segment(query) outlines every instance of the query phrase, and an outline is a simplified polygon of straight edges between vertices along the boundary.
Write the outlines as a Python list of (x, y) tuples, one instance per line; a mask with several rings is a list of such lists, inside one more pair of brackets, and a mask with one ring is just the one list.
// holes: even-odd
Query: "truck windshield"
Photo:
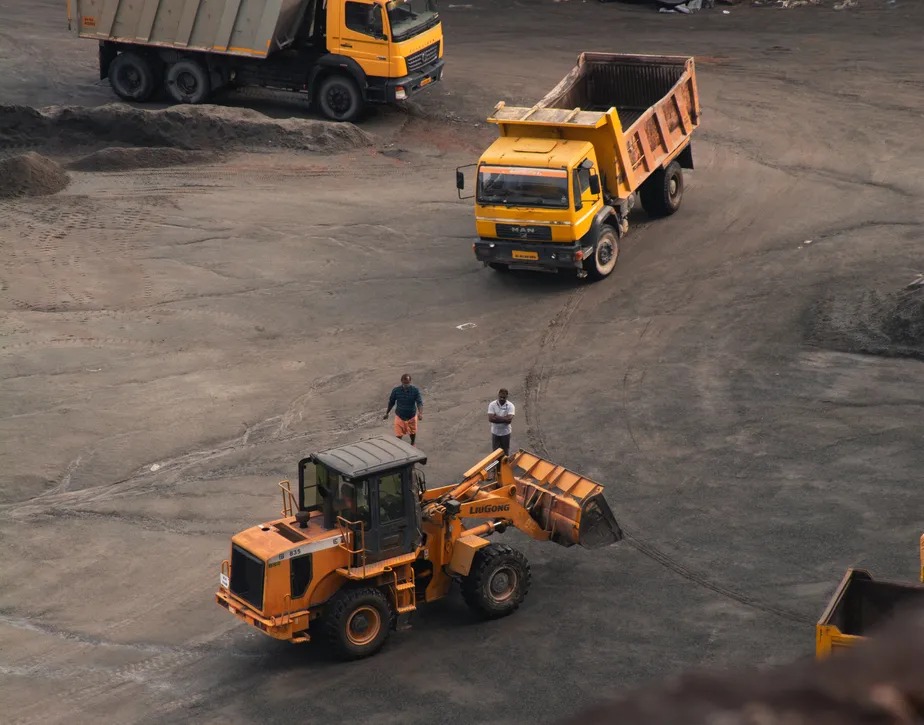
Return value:
[(393, 41), (400, 42), (416, 35), (436, 25), (439, 21), (439, 16), (435, 0), (390, 0), (385, 5), (388, 16)]
[(477, 201), (484, 204), (495, 204), (513, 206), (537, 206), (555, 208), (568, 208), (568, 177), (565, 169), (547, 169), (520, 167), (503, 167), (483, 166), (479, 169), (477, 191)]

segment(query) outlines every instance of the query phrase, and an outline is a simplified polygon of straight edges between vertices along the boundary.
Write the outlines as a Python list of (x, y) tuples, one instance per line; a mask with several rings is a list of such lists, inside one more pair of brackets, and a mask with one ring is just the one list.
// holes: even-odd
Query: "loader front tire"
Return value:
[(322, 619), (324, 634), (333, 654), (339, 659), (347, 661), (360, 659), (377, 653), (385, 643), (393, 626), (394, 614), (385, 595), (380, 590), (373, 588), (343, 589), (332, 598)]
[(469, 606), (486, 619), (496, 619), (513, 613), (520, 605), (528, 592), (531, 581), (530, 566), (525, 556), (519, 551), (505, 544), (490, 544), (477, 552), (468, 575), (463, 578), (461, 588), (464, 599)]
[(655, 218), (668, 216), (676, 212), (680, 207), (684, 190), (683, 170), (677, 161), (672, 161), (666, 168), (655, 171), (642, 185), (639, 191), (639, 195), (643, 207), (649, 216)]

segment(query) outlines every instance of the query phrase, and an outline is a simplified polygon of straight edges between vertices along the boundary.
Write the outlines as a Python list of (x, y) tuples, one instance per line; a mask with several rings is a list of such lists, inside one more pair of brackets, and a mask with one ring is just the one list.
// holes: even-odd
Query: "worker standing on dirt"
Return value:
[(411, 445), (415, 444), (418, 427), (418, 421), (422, 420), (422, 399), (419, 389), (411, 384), (411, 377), (408, 373), (401, 376), (401, 384), (391, 391), (387, 410), (382, 420), (387, 420), (391, 407), (395, 407), (394, 434), (400, 439), (405, 435), (409, 435)]
[(515, 412), (515, 405), (508, 400), (508, 390), (502, 387), (498, 392), (498, 398), (489, 404), (488, 411), (488, 418), (491, 424), (492, 442), (492, 451), (502, 447), (505, 455), (509, 455), (511, 431), (511, 425)]

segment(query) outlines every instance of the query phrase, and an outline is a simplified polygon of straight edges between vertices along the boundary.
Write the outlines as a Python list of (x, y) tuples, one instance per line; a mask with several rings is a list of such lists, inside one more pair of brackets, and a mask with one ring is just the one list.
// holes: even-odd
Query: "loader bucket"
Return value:
[(526, 451), (521, 450), (511, 456), (509, 462), (513, 469), (517, 492), (517, 498), (528, 511), (533, 520), (548, 534), (551, 541), (567, 547), (577, 544), (590, 549), (609, 545), (622, 540), (623, 534), (603, 494), (603, 487), (593, 481)]

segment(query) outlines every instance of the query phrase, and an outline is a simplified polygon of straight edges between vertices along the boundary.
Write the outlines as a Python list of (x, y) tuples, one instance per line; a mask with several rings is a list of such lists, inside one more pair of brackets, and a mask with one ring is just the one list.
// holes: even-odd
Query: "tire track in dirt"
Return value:
[[(563, 335), (568, 323), (578, 309), (587, 291), (586, 286), (572, 293), (557, 314), (552, 317), (542, 338), (533, 364), (526, 376), (525, 387), (526, 391), (525, 414), (527, 425), (527, 437), (532, 447), (541, 455), (552, 458), (544, 441), (541, 429), (540, 405), (544, 384), (548, 377), (547, 365)], [(800, 624), (815, 624), (812, 618), (785, 608), (766, 603), (716, 582), (707, 576), (691, 569), (655, 546), (622, 527), (625, 541), (638, 552), (688, 581), (747, 607)], [(628, 370), (624, 382), (624, 406), (628, 407), (628, 394), (625, 387)], [(630, 436), (638, 449), (638, 444), (630, 428)]]

